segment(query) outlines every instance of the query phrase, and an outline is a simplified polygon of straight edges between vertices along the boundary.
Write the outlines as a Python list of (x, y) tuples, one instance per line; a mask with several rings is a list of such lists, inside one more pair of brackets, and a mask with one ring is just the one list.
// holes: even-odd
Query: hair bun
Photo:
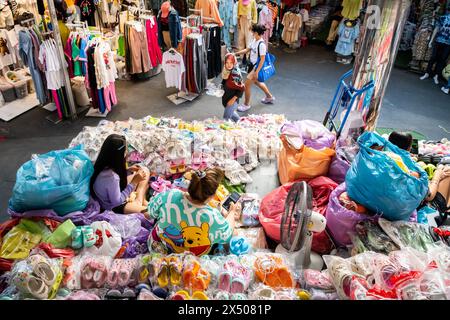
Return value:
[(196, 173), (196, 174), (200, 180), (206, 176), (206, 173), (207, 172), (198, 170), (194, 172)]

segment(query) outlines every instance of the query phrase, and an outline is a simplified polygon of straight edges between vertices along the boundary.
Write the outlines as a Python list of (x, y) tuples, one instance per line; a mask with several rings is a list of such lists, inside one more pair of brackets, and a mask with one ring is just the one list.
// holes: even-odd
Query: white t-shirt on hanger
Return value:
[(163, 53), (162, 68), (165, 73), (166, 88), (175, 87), (181, 90), (182, 82), (182, 75), (185, 71), (185, 67), (182, 55), (176, 51), (172, 49)]

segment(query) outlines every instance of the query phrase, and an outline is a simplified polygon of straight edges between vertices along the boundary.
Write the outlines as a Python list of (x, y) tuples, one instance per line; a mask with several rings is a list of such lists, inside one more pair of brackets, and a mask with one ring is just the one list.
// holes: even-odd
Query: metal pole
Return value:
[(361, 88), (371, 81), (374, 81), (374, 87), (370, 99), (364, 98), (363, 105), (369, 105), (368, 112), (366, 116), (366, 129), (371, 131), (375, 129), (378, 118), (387, 86), (395, 61), (404, 27), (408, 14), (411, 2), (410, 0), (369, 0), (369, 1), (360, 39), (360, 44), (355, 59), (353, 80), (352, 82), (355, 88)]
[[(65, 57), (58, 23), (55, 6), (54, 4), (54, 0), (47, 0), (51, 21), (53, 28), (54, 39), (56, 42), (58, 49), (58, 56), (61, 66), (65, 66)], [(72, 120), (77, 120), (77, 113), (73, 95), (69, 76), (67, 68), (62, 67), (64, 77), (65, 89), (66, 94), (68, 102)]]

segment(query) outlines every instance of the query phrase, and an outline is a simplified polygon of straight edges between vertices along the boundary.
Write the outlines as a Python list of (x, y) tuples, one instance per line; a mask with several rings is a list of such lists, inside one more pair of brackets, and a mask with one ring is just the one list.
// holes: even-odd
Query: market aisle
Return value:
[[(258, 101), (263, 97), (259, 90), (254, 90), (252, 113), (283, 113), (290, 119), (312, 119), (321, 121), (332, 99), (339, 77), (351, 67), (335, 63), (334, 54), (319, 46), (310, 46), (296, 54), (289, 54), (276, 50), (278, 74), (268, 83), (277, 99), (276, 105), (270, 106), (263, 105)], [(74, 123), (67, 122), (55, 126), (46, 120), (47, 111), (37, 108), (8, 123), (1, 123), (0, 127), (9, 129), (8, 139), (0, 144), (3, 153), (0, 159), (0, 221), (5, 220), (7, 204), (14, 182), (17, 169), (35, 153), (43, 153), (57, 149), (65, 148), (73, 137), (86, 125), (94, 126), (102, 118), (84, 118)], [(403, 129), (413, 129), (422, 133), (432, 139), (439, 139), (450, 135), (438, 127), (440, 125), (450, 131), (449, 97), (443, 94), (431, 81), (421, 82), (416, 74), (401, 70), (394, 70), (387, 92), (379, 123), (380, 127), (393, 127)], [(117, 93), (120, 103), (106, 119), (111, 120), (124, 120), (130, 117), (140, 118), (150, 114), (156, 116), (175, 116), (186, 120), (203, 119), (214, 116), (222, 117), (223, 111), (219, 98), (205, 95), (191, 103), (187, 103), (177, 106), (173, 104), (165, 97), (169, 94), (173, 93), (173, 89), (166, 89), (163, 74), (148, 81), (139, 83), (121, 81), (117, 83)]]

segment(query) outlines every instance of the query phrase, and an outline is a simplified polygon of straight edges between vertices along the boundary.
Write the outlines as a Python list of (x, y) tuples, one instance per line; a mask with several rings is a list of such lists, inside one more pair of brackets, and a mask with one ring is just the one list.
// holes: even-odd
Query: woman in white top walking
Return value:
[[(244, 112), (250, 109), (251, 89), (252, 85), (254, 84), (264, 92), (266, 97), (260, 101), (265, 104), (273, 104), (275, 98), (269, 90), (266, 84), (258, 81), (258, 74), (264, 63), (267, 50), (267, 46), (262, 37), (266, 30), (266, 29), (263, 25), (253, 24), (251, 28), (254, 38), (251, 43), (249, 48), (236, 52), (236, 55), (246, 54), (250, 52), (250, 56), (248, 69), (248, 73), (245, 84), (245, 100), (244, 104), (238, 107), (238, 111)], [(258, 57), (260, 58), (258, 65), (256, 65), (258, 61)]]

